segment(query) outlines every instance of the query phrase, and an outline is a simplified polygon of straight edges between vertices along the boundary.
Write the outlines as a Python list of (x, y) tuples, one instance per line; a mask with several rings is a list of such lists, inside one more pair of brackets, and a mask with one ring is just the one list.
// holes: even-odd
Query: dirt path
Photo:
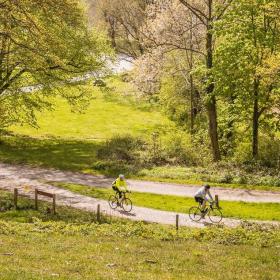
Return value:
[[(63, 172), (55, 170), (49, 170), (24, 166), (13, 166), (5, 164), (0, 164), (0, 188), (12, 191), (15, 187), (19, 188), (19, 192), (27, 196), (34, 198), (34, 189), (37, 188), (41, 190), (57, 194), (57, 203), (60, 205), (68, 205), (80, 209), (90, 211), (96, 211), (98, 203), (101, 207), (101, 208), (106, 214), (130, 219), (165, 224), (175, 224), (175, 220), (176, 214), (180, 214), (179, 223), (182, 226), (197, 227), (204, 227), (210, 224), (208, 220), (198, 223), (192, 222), (186, 214), (182, 213), (177, 213), (157, 210), (141, 207), (134, 207), (131, 213), (127, 214), (122, 211), (117, 211), (111, 210), (107, 202), (107, 201), (97, 199), (73, 193), (70, 191), (58, 188), (42, 181), (51, 181), (72, 182), (84, 184), (103, 186), (108, 186), (108, 184), (111, 180), (101, 177), (97, 177), (69, 172)], [(236, 219), (229, 219), (227, 218), (223, 220), (223, 225), (230, 227), (235, 227), (241, 224), (243, 221)], [(149, 187), (150, 183), (154, 188), (158, 184), (146, 182)], [(164, 190), (165, 190), (165, 185), (161, 184), (158, 186)], [(140, 183), (137, 181), (131, 181), (132, 184)], [(266, 222), (272, 224), (280, 224), (275, 222)], [(167, 189), (173, 187), (173, 185), (168, 185)], [(145, 182), (142, 182), (146, 187)]]
[[(34, 199), (34, 192), (35, 188), (48, 192), (56, 194), (56, 201), (58, 205), (70, 206), (75, 208), (92, 212), (95, 212), (99, 203), (102, 213), (112, 216), (123, 218), (125, 218), (136, 221), (144, 221), (154, 223), (173, 225), (175, 226), (176, 214), (179, 214), (179, 225), (182, 226), (201, 228), (212, 225), (208, 217), (204, 220), (200, 222), (194, 222), (184, 213), (178, 213), (158, 210), (134, 206), (130, 214), (120, 210), (112, 210), (109, 206), (107, 201), (81, 195), (74, 193), (70, 191), (58, 188), (48, 184), (41, 183), (35, 180), (26, 179), (22, 179), (18, 182), (8, 179), (6, 179), (4, 184), (0, 182), (0, 189), (4, 189), (12, 192), (15, 187), (19, 188), (19, 193)], [(242, 221), (237, 219), (224, 218), (222, 222), (223, 225), (229, 227), (236, 227), (241, 225)], [(263, 223), (279, 225), (280, 223), (274, 222), (258, 222), (259, 223)], [(49, 200), (41, 196), (40, 199)], [(24, 187), (28, 185), (28, 188)], [(258, 221), (251, 221), (254, 222)]]
[[(7, 179), (28, 184), (29, 181), (50, 182), (50, 181), (57, 182), (64, 182), (73, 183), (91, 186), (106, 187), (110, 187), (113, 180), (112, 178), (107, 178), (103, 176), (96, 176), (66, 171), (53, 170), (53, 169), (36, 168), (20, 165), (12, 165), (0, 163), (0, 185), (3, 185)], [(280, 192), (248, 190), (213, 187), (211, 193), (219, 195), (220, 200), (222, 200), (252, 202), (269, 202), (280, 203)], [(166, 183), (161, 183), (133, 180), (129, 180), (130, 189), (135, 192), (143, 192), (159, 194), (194, 197), (193, 196), (198, 187), (189, 185), (182, 185)]]

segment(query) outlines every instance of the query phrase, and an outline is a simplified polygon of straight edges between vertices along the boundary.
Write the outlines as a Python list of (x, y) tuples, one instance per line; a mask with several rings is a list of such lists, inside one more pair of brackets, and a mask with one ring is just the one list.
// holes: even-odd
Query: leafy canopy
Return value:
[[(104, 36), (89, 29), (83, 8), (78, 0), (9, 0), (0, 2), (0, 99), (3, 109), (10, 112), (10, 121), (24, 120), (30, 122), (34, 121), (34, 110), (45, 108), (48, 104), (44, 98), (47, 95), (55, 93), (61, 83), (66, 83), (74, 85), (73, 78), (81, 76), (89, 72), (104, 70), (109, 55), (111, 55), (111, 51)], [(45, 94), (27, 94), (22, 91), (22, 87), (40, 84)], [(59, 92), (73, 104), (84, 97), (83, 93), (74, 95), (70, 92)]]

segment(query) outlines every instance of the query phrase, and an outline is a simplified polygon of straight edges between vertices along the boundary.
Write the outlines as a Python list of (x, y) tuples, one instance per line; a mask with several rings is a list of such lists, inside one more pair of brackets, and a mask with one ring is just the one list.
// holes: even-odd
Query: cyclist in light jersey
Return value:
[(210, 185), (206, 184), (208, 185), (206, 185), (202, 187), (196, 192), (194, 197), (196, 202), (200, 203), (200, 204), (202, 207), (202, 211), (204, 211), (206, 207), (206, 202), (210, 200), (211, 201), (213, 201), (213, 198), (210, 192)]

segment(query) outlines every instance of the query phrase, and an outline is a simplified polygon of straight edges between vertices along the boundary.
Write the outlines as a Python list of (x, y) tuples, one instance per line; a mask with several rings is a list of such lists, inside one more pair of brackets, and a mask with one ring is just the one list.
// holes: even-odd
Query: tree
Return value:
[[(30, 123), (34, 123), (34, 110), (39, 110), (49, 105), (43, 96), (50, 94), (63, 83), (70, 85), (69, 81), (75, 77), (83, 75), (89, 72), (102, 70), (106, 63), (106, 58), (110, 52), (110, 48), (106, 45), (106, 40), (102, 35), (98, 35), (88, 29), (84, 12), (78, 0), (48, 0), (44, 1), (34, 0), (8, 0), (0, 2), (0, 99), (2, 104), (6, 104), (6, 110), (13, 108), (14, 119), (18, 121), (21, 117)], [(45, 93), (40, 95), (23, 94), (22, 87), (39, 84)], [(67, 92), (63, 91), (61, 95), (73, 103), (82, 98), (82, 93), (73, 95), (71, 91)]]
[[(184, 71), (188, 78), (191, 99), (191, 131), (193, 131), (196, 108), (195, 99), (197, 95), (197, 88), (202, 89), (208, 116), (209, 132), (214, 162), (220, 160), (221, 156), (219, 144), (217, 108), (217, 102), (215, 94), (215, 78), (212, 72), (215, 41), (214, 32), (214, 27), (215, 23), (221, 20), (231, 4), (232, 0), (224, 1), (217, 0), (201, 1), (188, 1), (180, 0), (160, 1), (153, 3), (154, 9), (150, 14), (146, 25), (142, 25), (142, 32), (144, 30), (144, 39), (146, 48), (149, 52), (148, 57), (153, 52), (149, 49), (160, 51), (170, 57), (169, 53), (175, 51), (180, 54), (177, 59), (181, 59), (185, 56), (187, 69)], [(201, 68), (202, 60), (204, 60), (204, 70), (196, 82), (194, 78), (193, 72), (199, 68)], [(204, 80), (204, 88), (201, 87), (201, 80)]]
[(144, 46), (142, 42), (142, 38), (140, 30), (143, 23), (146, 15), (145, 10), (147, 6), (150, 1), (136, 0), (95, 0), (96, 3), (95, 6), (98, 11), (99, 12), (95, 12), (100, 16), (96, 16), (95, 24), (106, 28), (109, 36), (111, 39), (112, 45), (116, 50), (119, 53), (134, 59), (144, 54)]
[[(195, 130), (195, 120), (199, 110), (201, 100), (199, 92), (198, 82), (195, 81), (193, 73), (197, 60), (201, 60), (203, 56), (201, 36), (201, 25), (188, 9), (182, 7), (178, 1), (155, 1), (155, 3), (148, 6), (146, 10), (147, 16), (146, 22), (142, 26), (141, 31), (147, 54), (143, 56), (145, 58), (152, 55), (155, 57), (155, 61), (165, 63), (164, 67), (157, 67), (162, 72), (160, 76), (167, 81), (169, 76), (174, 77), (174, 81), (183, 79), (185, 83), (182, 94), (186, 97), (185, 104), (190, 103), (188, 110), (184, 115), (188, 116), (190, 131), (193, 134)], [(140, 65), (146, 61), (140, 58)]]
[(219, 77), (217, 80), (217, 88), (227, 96), (233, 97), (235, 106), (233, 113), (239, 116), (243, 116), (246, 121), (251, 120), (252, 142), (252, 156), (258, 159), (259, 149), (259, 138), (260, 122), (268, 124), (277, 123), (279, 119), (279, 112), (277, 108), (277, 103), (279, 107), (280, 59), (280, 32), (279, 23), (280, 13), (278, 1), (272, 0), (259, 0), (243, 1), (243, 0), (233, 4), (231, 9), (220, 24), (220, 28), (216, 27), (221, 41), (217, 54), (216, 72)]
[(215, 82), (213, 79), (213, 76), (211, 72), (213, 67), (213, 57), (214, 53), (215, 39), (213, 36), (215, 22), (220, 21), (234, 0), (225, 0), (221, 1), (217, 0), (197, 1), (189, 0), (180, 0), (180, 2), (192, 12), (200, 21), (204, 25), (205, 29), (205, 46), (206, 56), (205, 64), (207, 72), (205, 82), (206, 80), (206, 86), (205, 91), (208, 97), (206, 104), (208, 114), (209, 124), (209, 133), (211, 141), (214, 162), (215, 161), (221, 160), (221, 156), (219, 144), (218, 130), (216, 97), (214, 96)]

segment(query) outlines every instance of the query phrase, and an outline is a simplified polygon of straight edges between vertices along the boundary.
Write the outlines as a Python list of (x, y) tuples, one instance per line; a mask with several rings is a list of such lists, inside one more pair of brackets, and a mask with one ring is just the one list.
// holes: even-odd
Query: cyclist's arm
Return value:
[(126, 181), (123, 182), (122, 191), (127, 192), (128, 191), (127, 186), (127, 185)]
[(210, 199), (213, 201), (213, 198), (209, 190), (207, 192)]

